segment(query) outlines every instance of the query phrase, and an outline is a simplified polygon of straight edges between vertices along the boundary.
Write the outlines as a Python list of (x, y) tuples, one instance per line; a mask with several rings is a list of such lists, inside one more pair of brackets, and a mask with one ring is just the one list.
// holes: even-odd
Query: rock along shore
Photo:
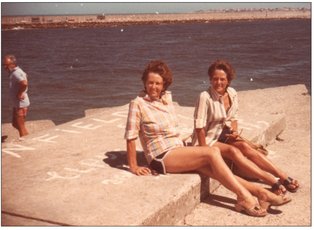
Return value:
[(140, 24), (158, 24), (181, 23), (189, 23), (196, 22), (207, 23), (217, 21), (248, 20), (284, 19), (311, 19), (311, 11), (308, 9), (280, 9), (276, 10), (260, 9), (261, 10), (241, 11), (216, 11), (192, 13), (164, 14), (135, 14), (113, 15), (72, 15), (50, 16), (2, 16), (2, 29), (14, 29), (37, 28), (65, 28), (88, 27), (111, 27)]

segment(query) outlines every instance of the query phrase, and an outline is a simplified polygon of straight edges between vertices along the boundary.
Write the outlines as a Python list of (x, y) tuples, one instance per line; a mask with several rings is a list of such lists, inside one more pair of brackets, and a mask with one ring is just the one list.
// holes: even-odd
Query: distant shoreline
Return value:
[(163, 24), (186, 23), (207, 23), (219, 21), (252, 20), (297, 19), (311, 19), (311, 9), (285, 9), (271, 10), (259, 9), (261, 10), (239, 11), (216, 11), (192, 13), (162, 14), (157, 13), (155, 14), (132, 14), (110, 15), (77, 15), (47, 16), (2, 16), (2, 30), (10, 30), (44, 28), (66, 28), (89, 27), (111, 27), (142, 24)]

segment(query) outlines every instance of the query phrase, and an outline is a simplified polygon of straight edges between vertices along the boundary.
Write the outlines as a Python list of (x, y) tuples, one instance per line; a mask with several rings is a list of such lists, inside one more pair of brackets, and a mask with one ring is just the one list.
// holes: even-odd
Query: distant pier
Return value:
[(269, 19), (290, 19), (292, 18), (307, 19), (311, 18), (311, 9), (278, 9), (274, 10), (266, 9), (261, 9), (257, 10), (253, 9), (254, 10), (234, 10), (214, 11), (191, 13), (165, 14), (160, 14), (157, 12), (154, 14), (132, 14), (110, 15), (101, 14), (97, 15), (74, 15), (42, 16), (2, 16), (2, 29), (27, 28), (50, 28), (71, 27), (69, 28), (78, 27), (95, 27), (124, 25), (135, 24), (154, 24), (175, 23), (204, 22), (236, 20), (246, 20)]

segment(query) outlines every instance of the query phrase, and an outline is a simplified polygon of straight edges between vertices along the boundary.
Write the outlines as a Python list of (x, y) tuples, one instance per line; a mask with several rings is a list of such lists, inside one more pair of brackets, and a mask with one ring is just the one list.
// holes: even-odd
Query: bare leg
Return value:
[(272, 185), (277, 182), (277, 179), (271, 174), (263, 170), (259, 167), (253, 162), (243, 155), (241, 151), (237, 148), (228, 144), (226, 144), (219, 142), (217, 142), (213, 145), (219, 148), (223, 157), (231, 160), (243, 171), (248, 175), (249, 175), (262, 180), (267, 183), (267, 184)]
[(230, 144), (241, 150), (242, 153), (251, 160), (257, 165), (264, 170), (280, 178), (287, 177), (287, 175), (277, 167), (265, 156), (260, 153), (256, 150), (252, 148), (244, 142), (242, 141), (235, 141), (237, 142), (233, 142)]
[(273, 193), (256, 184), (252, 183), (249, 182), (240, 177), (236, 176), (236, 177), (241, 184), (247, 189), (248, 189), (250, 193), (257, 197), (261, 206), (266, 209), (271, 205), (277, 206), (285, 204), (291, 201), (291, 198), (286, 195), (280, 194), (282, 195), (276, 195)]
[(248, 209), (256, 206), (256, 201), (250, 193), (236, 178), (232, 173), (226, 164), (221, 156), (218, 148), (202, 146), (203, 147), (183, 147), (172, 150), (165, 156), (164, 161), (167, 172), (177, 173), (182, 172), (186, 172), (196, 170), (206, 175), (214, 178), (221, 182), (225, 187), (235, 193), (237, 196), (238, 203), (247, 208)]
[(13, 127), (17, 129), (19, 132), (20, 137), (27, 135), (28, 135), (28, 132), (25, 126), (25, 115), (23, 109), (14, 108), (13, 110), (12, 119), (12, 123)]
[[(272, 174), (277, 177), (279, 177), (282, 184), (284, 180), (288, 178), (288, 175), (272, 163), (267, 157), (251, 147), (246, 143), (243, 141), (237, 141), (230, 144), (240, 149), (242, 153), (257, 165), (264, 170)], [(291, 185), (290, 186), (300, 187), (297, 181), (293, 181)]]
[(27, 135), (28, 135), (28, 132), (25, 126), (25, 117), (23, 116), (19, 116), (17, 119), (18, 129), (20, 137)]
[(12, 114), (12, 126), (18, 130), (17, 117), (16, 113), (16, 109), (14, 107)]

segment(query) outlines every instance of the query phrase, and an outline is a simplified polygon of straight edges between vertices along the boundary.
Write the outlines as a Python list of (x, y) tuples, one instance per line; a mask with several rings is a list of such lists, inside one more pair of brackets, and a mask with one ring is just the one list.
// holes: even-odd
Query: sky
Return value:
[(1, 1), (1, 16), (24, 15), (52, 15), (75, 14), (125, 14), (148, 13), (180, 13), (193, 12), (201, 10), (237, 9), (250, 8), (281, 8), (285, 7), (294, 8), (311, 8), (311, 2), (277, 2), (229, 2), (198, 2), (177, 1), (161, 2), (138, 1), (136, 2), (92, 2), (94, 3), (86, 2), (23, 2)]

